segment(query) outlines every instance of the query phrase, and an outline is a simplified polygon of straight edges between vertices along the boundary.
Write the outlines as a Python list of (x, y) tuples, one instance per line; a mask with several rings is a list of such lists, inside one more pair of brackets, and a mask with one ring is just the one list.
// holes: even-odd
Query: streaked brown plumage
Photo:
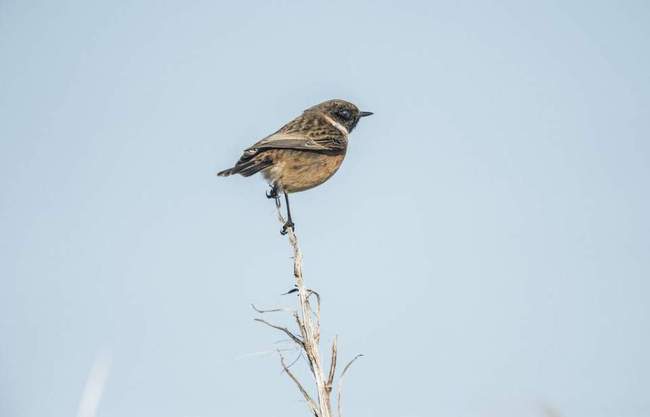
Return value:
[(260, 171), (272, 187), (272, 191), (266, 196), (278, 199), (278, 192), (283, 192), (287, 203), (288, 221), (283, 231), (288, 227), (293, 227), (288, 204), (288, 193), (303, 191), (322, 184), (338, 170), (346, 154), (349, 134), (356, 126), (360, 118), (373, 114), (369, 112), (362, 112), (353, 104), (343, 100), (329, 100), (305, 110), (302, 115), (289, 122), (273, 134), (259, 141), (245, 150), (237, 163), (232, 168), (219, 172), (219, 176), (238, 174), (248, 177)]

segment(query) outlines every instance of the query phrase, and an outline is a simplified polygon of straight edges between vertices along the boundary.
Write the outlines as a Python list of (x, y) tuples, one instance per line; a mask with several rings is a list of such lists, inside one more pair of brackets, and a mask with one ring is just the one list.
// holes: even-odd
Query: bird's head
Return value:
[(306, 110), (306, 112), (319, 112), (328, 116), (346, 128), (347, 132), (351, 132), (356, 126), (360, 118), (372, 115), (372, 112), (360, 111), (353, 103), (338, 99), (333, 99), (321, 103)]

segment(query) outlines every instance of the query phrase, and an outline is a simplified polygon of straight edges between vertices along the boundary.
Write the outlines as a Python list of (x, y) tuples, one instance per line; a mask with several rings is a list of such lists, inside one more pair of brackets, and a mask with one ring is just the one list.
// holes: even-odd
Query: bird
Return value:
[(284, 194), (287, 213), (287, 219), (280, 233), (285, 235), (290, 227), (295, 232), (295, 225), (292, 220), (288, 194), (305, 191), (322, 184), (334, 175), (344, 160), (348, 146), (348, 137), (361, 118), (373, 115), (368, 111), (361, 111), (351, 102), (339, 99), (331, 99), (308, 108), (299, 116), (290, 121), (275, 132), (245, 149), (236, 164), (231, 168), (218, 172), (218, 176), (226, 177), (236, 174), (248, 177), (261, 172), (271, 188), (266, 194), (267, 198), (273, 199), (280, 208), (280, 193)]

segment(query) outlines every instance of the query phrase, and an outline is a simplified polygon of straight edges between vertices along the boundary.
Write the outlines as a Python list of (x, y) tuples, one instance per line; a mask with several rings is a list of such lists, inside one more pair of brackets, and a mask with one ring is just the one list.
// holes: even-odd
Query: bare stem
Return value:
[[(278, 352), (283, 370), (296, 385), (305, 399), (310, 410), (316, 417), (332, 417), (331, 402), (331, 394), (336, 371), (338, 349), (336, 336), (332, 342), (329, 372), (326, 377), (319, 347), (320, 335), (321, 298), (317, 292), (305, 287), (302, 272), (302, 254), (298, 244), (298, 240), (292, 228), (288, 228), (288, 239), (293, 252), (293, 271), (296, 287), (292, 292), (297, 292), (299, 305), (297, 311), (281, 308), (265, 310), (259, 309), (253, 305), (254, 310), (261, 314), (280, 311), (291, 312), (300, 333), (294, 333), (287, 328), (273, 324), (259, 318), (254, 319), (284, 333), (304, 352), (315, 383), (318, 396), (317, 401), (314, 401), (308, 392), (291, 371), (280, 351)], [(337, 390), (339, 416), (341, 412), (340, 401), (343, 377), (350, 366), (360, 355), (359, 355), (346, 365), (341, 374)], [(277, 211), (279, 221), (284, 225), (285, 221), (278, 204)], [(315, 312), (312, 308), (310, 301), (311, 296), (316, 303)]]

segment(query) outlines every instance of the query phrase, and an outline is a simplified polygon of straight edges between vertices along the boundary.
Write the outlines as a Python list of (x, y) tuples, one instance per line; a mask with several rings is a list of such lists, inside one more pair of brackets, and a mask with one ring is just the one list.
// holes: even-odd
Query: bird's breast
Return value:
[(282, 149), (277, 149), (272, 151), (273, 165), (264, 171), (265, 178), (271, 183), (276, 184), (283, 190), (287, 192), (296, 192), (303, 191), (318, 186), (326, 181), (339, 169), (346, 154), (330, 155), (313, 152)]

